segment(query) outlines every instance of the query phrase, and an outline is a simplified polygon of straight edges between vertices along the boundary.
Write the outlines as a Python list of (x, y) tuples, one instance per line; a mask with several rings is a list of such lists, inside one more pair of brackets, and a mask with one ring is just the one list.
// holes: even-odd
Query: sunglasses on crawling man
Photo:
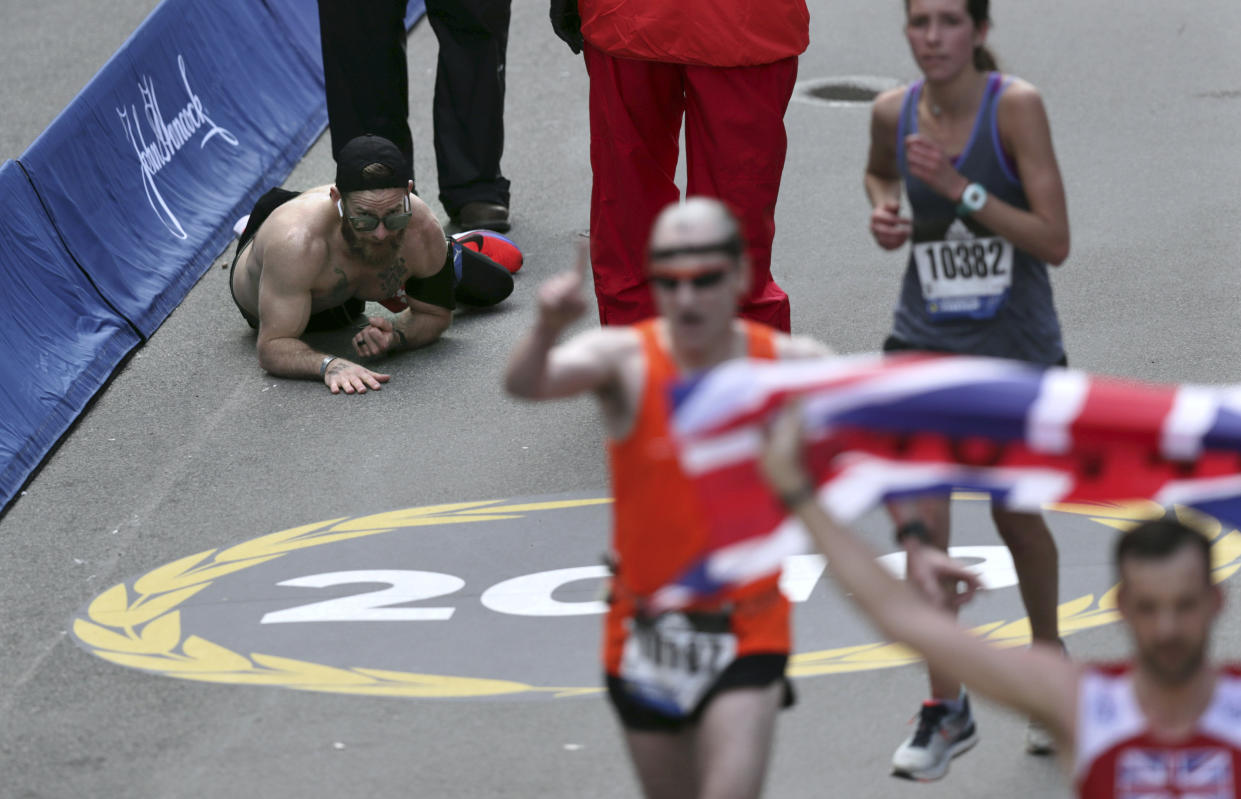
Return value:
[(405, 228), (408, 224), (412, 216), (409, 195), (405, 194), (403, 202), (403, 210), (399, 212), (392, 212), (380, 218), (369, 214), (363, 214), (346, 216), (343, 207), (343, 201), (338, 199), (336, 203), (340, 216), (347, 219), (354, 230), (362, 232), (367, 232), (375, 230), (381, 222), (388, 231), (396, 231)]

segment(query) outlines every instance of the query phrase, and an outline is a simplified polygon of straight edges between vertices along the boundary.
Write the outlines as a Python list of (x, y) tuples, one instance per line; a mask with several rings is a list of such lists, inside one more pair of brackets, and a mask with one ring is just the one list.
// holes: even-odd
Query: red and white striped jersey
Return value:
[(1130, 666), (1099, 666), (1088, 669), (1083, 676), (1079, 688), (1074, 784), (1081, 799), (1241, 799), (1241, 692), (1241, 667), (1227, 667), (1220, 673), (1211, 702), (1188, 737), (1171, 743), (1154, 737), (1136, 699)]

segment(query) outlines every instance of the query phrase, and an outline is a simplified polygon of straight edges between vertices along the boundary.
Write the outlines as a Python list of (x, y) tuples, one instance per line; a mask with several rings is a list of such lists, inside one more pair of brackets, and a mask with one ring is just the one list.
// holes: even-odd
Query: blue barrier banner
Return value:
[[(280, 184), (327, 125), (317, 7), (311, 0), (164, 0), (18, 161), (0, 165), (0, 195), (5, 201), (0, 234), (0, 379), (0, 508), (4, 508), (128, 353), (154, 332), (233, 237), (232, 226), (265, 190)], [(406, 29), (424, 15), (424, 0), (409, 0)]]
[[(20, 159), (68, 246), (104, 296), (147, 337), (158, 327), (232, 238), (231, 226), (266, 189), (281, 183), (327, 123), (322, 73), (311, 68), (268, 7), (257, 0), (165, 0)], [(302, 13), (317, 23), (315, 4), (302, 0)]]
[(0, 337), (0, 449), (0, 509), (6, 506), (126, 355), (142, 342), (138, 334), (100, 295), (85, 278), (64, 248), (25, 175), (13, 160), (0, 165), (0, 196), (5, 199), (0, 221)]

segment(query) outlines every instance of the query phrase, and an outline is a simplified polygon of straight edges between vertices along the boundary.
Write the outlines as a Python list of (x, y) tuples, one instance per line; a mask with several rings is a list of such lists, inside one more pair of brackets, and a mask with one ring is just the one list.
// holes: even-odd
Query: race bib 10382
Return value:
[(1007, 297), (1012, 281), (1013, 245), (1001, 237), (976, 238), (923, 242), (913, 244), (913, 253), (928, 314), (935, 320), (958, 318), (986, 319), (994, 316)]

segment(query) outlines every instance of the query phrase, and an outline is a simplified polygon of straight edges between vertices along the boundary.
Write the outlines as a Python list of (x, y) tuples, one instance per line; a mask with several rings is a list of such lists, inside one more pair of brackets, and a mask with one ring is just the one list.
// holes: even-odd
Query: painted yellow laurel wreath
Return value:
[(588, 499), (500, 506), (496, 501), (460, 503), (413, 508), (348, 519), (335, 519), (276, 532), (223, 550), (208, 550), (162, 566), (136, 579), (130, 587), (121, 582), (91, 601), (85, 617), (74, 620), (73, 633), (98, 656), (115, 663), (184, 679), (239, 684), (274, 685), (305, 690), (427, 698), (483, 696), (534, 691), (571, 692), (575, 689), (542, 688), (518, 682), (357, 668), (341, 668), (259, 653), (244, 655), (195, 635), (182, 636), (179, 606), (220, 577), (275, 559), (296, 550), (418, 526), (514, 519), (526, 512), (609, 503), (611, 499)]
[[(596, 688), (542, 687), (514, 681), (414, 673), (356, 667), (342, 668), (259, 653), (241, 654), (195, 635), (183, 636), (179, 606), (217, 579), (301, 549), (418, 526), (514, 519), (528, 512), (579, 507), (609, 503), (609, 498), (501, 505), (496, 501), (445, 504), (387, 512), (358, 518), (339, 518), (273, 533), (222, 550), (210, 549), (160, 567), (136, 579), (130, 587), (120, 582), (90, 602), (85, 617), (74, 619), (73, 634), (99, 657), (118, 664), (184, 679), (235, 684), (274, 685), (302, 690), (424, 698), (469, 697), (537, 692), (566, 696), (597, 692)], [(875, 643), (794, 655), (789, 671), (795, 677), (897, 666), (918, 661), (917, 655), (897, 644)], [(1060, 606), (1061, 632), (1067, 634), (1116, 620), (1114, 588), (1097, 599), (1090, 594)], [(1058, 510), (1091, 515), (1094, 520), (1121, 529), (1163, 510), (1148, 502), (1137, 506), (1058, 506)], [(1217, 521), (1214, 525), (1214, 578), (1221, 581), (1241, 567), (1241, 532), (1223, 533)], [(974, 631), (1000, 646), (1011, 646), (1029, 642), (1029, 620), (986, 624)]]

